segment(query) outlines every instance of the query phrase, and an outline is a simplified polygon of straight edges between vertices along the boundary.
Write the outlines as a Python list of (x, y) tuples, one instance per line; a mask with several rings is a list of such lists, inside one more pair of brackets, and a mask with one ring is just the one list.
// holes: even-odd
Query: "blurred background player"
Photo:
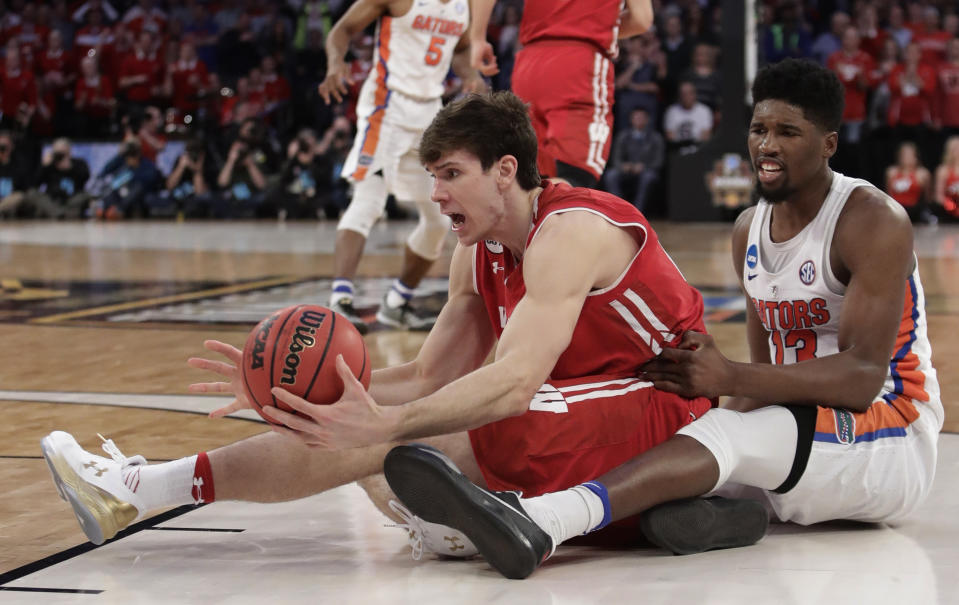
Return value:
[[(573, 0), (527, 0), (524, 4), (519, 36), (522, 49), (517, 55), (512, 75), (511, 89), (528, 104), (539, 143), (538, 166), (542, 176), (561, 178), (575, 186), (596, 187), (605, 167), (610, 151), (613, 121), (614, 71), (612, 62), (618, 51), (617, 40), (646, 32), (654, 22), (650, 0), (625, 0), (626, 12), (622, 14), (623, 0), (598, 0), (590, 3)], [(499, 72), (493, 47), (487, 40), (487, 29), (495, 0), (471, 0), (473, 19), (470, 30), (472, 64), (486, 77)]]
[(376, 21), (375, 65), (367, 77), (357, 102), (357, 135), (341, 173), (354, 184), (353, 198), (338, 224), (335, 248), (334, 283), (329, 306), (349, 319), (363, 334), (369, 328), (353, 307), (355, 288), (353, 283), (370, 229), (382, 214), (390, 192), (400, 201), (416, 203), (420, 222), (406, 241), (401, 272), (384, 298), (376, 317), (378, 322), (394, 327), (429, 331), (436, 319), (418, 314), (410, 304), (413, 292), (439, 255), (451, 223), (430, 200), (431, 180), (418, 161), (417, 150), (422, 133), (440, 108), (445, 81), (451, 66), (464, 83), (464, 91), (478, 91), (485, 87), (479, 75), (469, 65), (467, 29), (470, 11), (466, 0), (358, 0), (335, 25), (327, 38), (328, 71), (318, 91), (326, 103), (343, 101), (350, 84), (350, 68), (344, 60), (351, 39)]

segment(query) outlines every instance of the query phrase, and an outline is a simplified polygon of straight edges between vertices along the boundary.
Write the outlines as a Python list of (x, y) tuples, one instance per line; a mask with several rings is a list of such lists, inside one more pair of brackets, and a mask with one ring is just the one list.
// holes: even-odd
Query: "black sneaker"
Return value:
[(331, 309), (352, 323), (361, 334), (367, 334), (369, 327), (362, 319), (356, 311), (353, 305), (353, 300), (350, 298), (344, 298), (331, 305)]
[(415, 515), (429, 522), (442, 524), (460, 531), (470, 539), (490, 565), (507, 578), (520, 580), (530, 575), (555, 549), (552, 538), (537, 525), (523, 510), (518, 494), (511, 492), (492, 492), (475, 485), (442, 452), (428, 445), (411, 444), (393, 448), (385, 458), (384, 473), (393, 492)]
[(709, 498), (692, 498), (663, 503), (640, 514), (640, 528), (648, 540), (654, 544), (679, 555), (693, 554), (709, 550), (748, 546), (756, 543), (764, 536), (769, 522), (768, 512), (763, 504), (755, 500), (713, 497)]
[(386, 295), (383, 300), (376, 315), (376, 320), (385, 325), (396, 328), (414, 331), (430, 331), (436, 322), (437, 316), (418, 311), (412, 307), (410, 303), (406, 302), (402, 305), (398, 307), (389, 307), (386, 302)]

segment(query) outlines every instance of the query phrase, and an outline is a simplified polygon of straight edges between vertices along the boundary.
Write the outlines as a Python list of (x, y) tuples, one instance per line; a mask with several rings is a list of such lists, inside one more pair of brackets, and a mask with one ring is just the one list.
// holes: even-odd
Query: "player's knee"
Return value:
[(450, 228), (450, 218), (440, 213), (437, 205), (430, 202), (429, 206), (421, 205), (419, 209), (419, 223), (407, 240), (407, 244), (414, 253), (423, 258), (430, 260), (436, 260), (441, 254), (446, 235)]
[(693, 422), (681, 428), (677, 433), (693, 438), (709, 450), (716, 460), (719, 470), (719, 477), (714, 489), (726, 483), (734, 469), (739, 465), (738, 449), (734, 447), (731, 438), (735, 428), (740, 422), (739, 418), (742, 414), (734, 411), (718, 408), (714, 408)]
[(337, 227), (338, 230), (350, 230), (359, 233), (365, 237), (369, 236), (370, 231), (383, 212), (388, 194), (385, 181), (380, 174), (370, 175), (354, 184), (354, 193), (351, 201), (341, 218)]

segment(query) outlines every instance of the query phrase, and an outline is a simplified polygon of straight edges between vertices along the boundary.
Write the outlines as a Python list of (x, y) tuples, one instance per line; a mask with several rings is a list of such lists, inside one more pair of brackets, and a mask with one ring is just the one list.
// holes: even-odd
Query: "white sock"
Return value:
[(164, 463), (140, 466), (139, 482), (133, 491), (140, 497), (146, 508), (141, 514), (162, 508), (197, 503), (192, 493), (195, 467), (198, 455), (188, 457)]
[(581, 485), (569, 489), (528, 499), (520, 499), (524, 509), (537, 524), (552, 537), (556, 546), (571, 537), (584, 534), (599, 526), (604, 518), (604, 508), (602, 500), (593, 491)]
[(386, 297), (386, 305), (390, 308), (397, 308), (408, 302), (412, 298), (414, 290), (408, 287), (398, 279), (395, 279)]
[(332, 285), (333, 290), (331, 294), (330, 301), (331, 306), (335, 305), (344, 299), (350, 299), (354, 298), (355, 289), (352, 280), (339, 278), (335, 278)]

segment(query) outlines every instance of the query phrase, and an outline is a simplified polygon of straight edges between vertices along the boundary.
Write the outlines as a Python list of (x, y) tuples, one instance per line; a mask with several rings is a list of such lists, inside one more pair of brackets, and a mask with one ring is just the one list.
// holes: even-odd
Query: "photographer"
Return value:
[(263, 171), (267, 161), (266, 153), (260, 148), (256, 120), (248, 119), (241, 124), (237, 137), (230, 146), (227, 158), (217, 178), (217, 185), (223, 191), (214, 204), (214, 218), (249, 218), (254, 216), (258, 208), (264, 203), (267, 181)]
[(90, 176), (89, 166), (84, 159), (72, 157), (70, 140), (64, 138), (58, 138), (53, 142), (50, 150), (44, 155), (41, 168), (36, 179), (37, 188), (29, 191), (25, 197), (26, 214), (35, 218), (77, 219), (83, 215), (92, 198), (84, 189)]
[(140, 140), (131, 137), (120, 146), (119, 153), (106, 164), (99, 177), (101, 198), (93, 213), (97, 218), (118, 219), (131, 215), (142, 216), (146, 215), (145, 200), (147, 195), (158, 190), (162, 182), (162, 175), (153, 163), (142, 155)]
[(332, 167), (326, 159), (317, 153), (318, 142), (314, 132), (309, 129), (303, 129), (291, 143), (288, 148), (288, 158), (281, 173), (279, 181), (270, 197), (270, 202), (277, 210), (279, 219), (292, 218), (313, 218), (318, 216), (323, 198), (327, 197), (325, 190), (321, 191), (318, 185), (328, 182)]
[(213, 159), (208, 156), (204, 139), (194, 138), (187, 142), (183, 153), (179, 156), (173, 169), (166, 180), (164, 190), (156, 194), (149, 194), (145, 200), (151, 216), (172, 216), (176, 214), (189, 218), (204, 217), (209, 215), (213, 200), (213, 184), (216, 178), (216, 173)]
[(24, 193), (29, 185), (25, 176), (28, 172), (24, 169), (23, 162), (16, 159), (14, 154), (15, 146), (12, 134), (8, 131), (0, 131), (0, 218), (14, 218), (19, 216), (24, 200)]

